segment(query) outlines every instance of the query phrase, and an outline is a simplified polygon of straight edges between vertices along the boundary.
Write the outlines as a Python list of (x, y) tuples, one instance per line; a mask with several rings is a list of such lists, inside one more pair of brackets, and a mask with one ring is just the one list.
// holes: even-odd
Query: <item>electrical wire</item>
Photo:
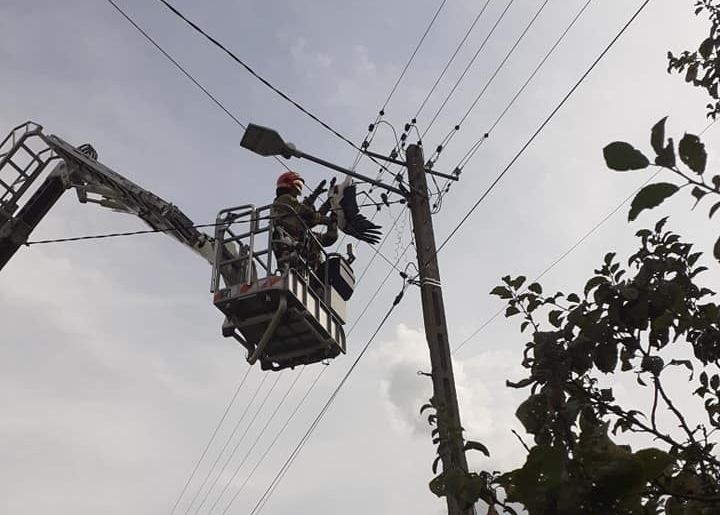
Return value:
[[(198, 88), (218, 107), (243, 129), (247, 128), (243, 122), (219, 101), (219, 99), (214, 95), (191, 74), (144, 29), (131, 17), (113, 0), (106, 0), (113, 7), (149, 42), (165, 57), (184, 75)], [(286, 170), (290, 170), (285, 163), (276, 156), (273, 156), (275, 160), (283, 166)]]
[(524, 29), (513, 45), (496, 68), (481, 90), (460, 120), (448, 133), (437, 148), (436, 152), (431, 156), (430, 161), (436, 162), (442, 151), (452, 140), (460, 130), (463, 124), (499, 74), (544, 10), (550, 0), (544, 0), (544, 1)]
[(266, 405), (268, 400), (278, 384), (283, 375), (284, 371), (282, 371), (276, 375), (275, 380), (259, 404), (252, 418), (242, 434), (235, 444), (231, 452), (227, 457), (225, 462), (205, 494), (201, 502), (193, 513), (197, 515), (216, 485), (235, 454)]
[(269, 377), (265, 374), (258, 384), (256, 389), (250, 398), (250, 402), (246, 405), (241, 415), (237, 421), (234, 427), (207, 473), (200, 486), (191, 500), (185, 511), (185, 515), (189, 514), (195, 502), (206, 485), (208, 480), (214, 471), (221, 458), (244, 420), (252, 404), (252, 400), (256, 398), (258, 394)]
[(391, 90), (391, 91), (383, 105), (380, 111), (384, 111), (397, 89), (408, 69), (437, 19), (440, 13), (448, 0), (443, 0), (431, 20), (402, 71)]
[(485, 4), (481, 8), (463, 37), (431, 88), (422, 102), (413, 118), (416, 120), (420, 115), (427, 103), (454, 60), (486, 10), (491, 0), (486, 0)]
[(378, 334), (390, 317), (394, 310), (401, 301), (409, 283), (404, 283), (400, 292), (395, 298), (392, 304), (373, 333), (328, 399), (323, 407), (301, 439), (285, 463), (278, 472), (268, 488), (258, 501), (252, 510), (249, 515), (258, 515), (267, 502), (275, 489), (290, 466), (321, 421), (334, 401), (340, 391), (361, 360)]
[[(369, 125), (367, 133), (361, 146), (364, 149), (368, 148), (375, 136), (378, 124), (382, 119), (385, 114), (385, 110), (403, 78), (438, 17), (440, 13), (445, 5), (447, 0), (443, 0), (433, 16), (430, 22), (421, 37), (411, 55), (393, 86), (387, 98), (380, 109), (374, 122)], [(361, 149), (357, 154), (351, 169), (355, 170), (363, 154)], [(398, 153), (400, 149), (398, 145)], [(381, 174), (383, 170), (381, 167)]]
[(246, 371), (241, 380), (236, 388), (221, 417), (212, 433), (210, 438), (200, 456), (196, 462), (189, 476), (175, 502), (171, 510), (170, 515), (173, 515), (186, 491), (188, 487), (195, 475), (202, 461), (207, 454), (219, 431), (235, 401), (250, 372), (253, 367), (248, 366)]
[(477, 58), (484, 48), (502, 21), (515, 0), (510, 0), (504, 9), (472, 58), (438, 109), (423, 133), (421, 139), (425, 139), (424, 138), (439, 116), (472, 66)]
[(581, 77), (528, 140), (516, 154), (502, 171), (458, 223), (444, 240), (438, 248), (439, 253), (455, 235), (470, 217), (480, 204), (489, 194), (523, 154), (559, 111), (604, 57), (651, 1), (652, 0), (644, 0), (640, 6), (625, 25), (621, 29)]
[[(257, 72), (226, 46), (199, 26), (180, 11), (167, 0), (158, 0), (174, 14), (216, 47), (222, 51), (235, 62), (242, 67), (254, 77), (271, 90), (335, 136), (356, 150), (362, 149), (345, 136), (293, 99), (287, 94), (275, 86)], [(384, 165), (372, 158), (369, 158), (374, 162), (384, 168)]]
[[(663, 170), (661, 169), (656, 172), (639, 187), (634, 190), (631, 194), (622, 200), (619, 204), (597, 223), (560, 256), (551, 263), (538, 275), (528, 284), (538, 281), (558, 265), (562, 261), (575, 250), (613, 216), (645, 186), (653, 180)], [(473, 339), (502, 313), (506, 309), (502, 307), (469, 336), (454, 348), (451, 353), (453, 355), (457, 352)]]
[(329, 368), (324, 366), (317, 375), (303, 396), (297, 404), (266, 449), (254, 466), (239, 488), (233, 496), (228, 504), (221, 515), (225, 515), (264, 460), (297, 413), (306, 400), (309, 395), (313, 390), (325, 371)]
[[(585, 12), (593, 0), (587, 0), (546, 54), (500, 114), (486, 133), (474, 143), (454, 168), (454, 173), (459, 175), (467, 164), (479, 150), (482, 145), (483, 145), (529, 85), (558, 47)], [(441, 208), (444, 195), (449, 192), (452, 181), (447, 179), (443, 186), (441, 194), (437, 202), (437, 206), (432, 213), (438, 212)], [(429, 164), (433, 164), (431, 160)]]
[(283, 395), (272, 413), (258, 433), (257, 436), (244, 455), (231, 476), (225, 483), (217, 498), (209, 508), (208, 514), (212, 513), (226, 492), (230, 487), (232, 482), (239, 473), (243, 466), (247, 461), (250, 455), (257, 445), (269, 426), (272, 422), (287, 398), (297, 383), (305, 369), (303, 366), (297, 374)]
[(494, 130), (503, 119), (545, 64), (585, 12), (593, 0), (587, 0), (555, 42), (542, 59), (533, 71), (493, 123), (489, 129), (470, 149), (462, 158), (456, 168), (461, 170), (474, 155), (477, 151), (480, 145), (492, 134)]

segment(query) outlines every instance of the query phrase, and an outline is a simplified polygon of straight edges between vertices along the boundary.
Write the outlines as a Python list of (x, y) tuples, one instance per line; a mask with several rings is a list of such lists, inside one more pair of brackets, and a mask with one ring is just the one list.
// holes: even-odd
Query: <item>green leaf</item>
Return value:
[(701, 200), (708, 192), (705, 190), (697, 186), (695, 186), (692, 191), (691, 193), (692, 195), (696, 200), (695, 204), (693, 205), (692, 209), (695, 209)]
[(601, 276), (595, 276), (589, 280), (586, 284), (584, 289), (584, 293), (586, 296), (595, 288), (601, 284), (605, 284), (608, 282), (606, 278)]
[(665, 145), (665, 124), (668, 117), (666, 116), (654, 125), (651, 132), (651, 145), (655, 152), (659, 154), (663, 152)]
[(508, 299), (512, 298), (512, 294), (510, 290), (509, 289), (502, 286), (496, 286), (490, 293), (491, 295), (495, 295), (501, 298), (502, 299)]
[(593, 358), (595, 364), (600, 371), (604, 373), (612, 373), (616, 368), (618, 360), (618, 346), (613, 342), (608, 342), (597, 346), (594, 352)]
[(691, 134), (685, 134), (681, 141), (680, 141), (678, 149), (681, 160), (692, 170), (698, 174), (704, 173), (707, 162), (707, 155), (704, 144), (700, 140), (698, 136)]
[(628, 217), (629, 221), (634, 221), (641, 212), (646, 209), (651, 209), (658, 206), (666, 199), (678, 191), (679, 187), (670, 183), (657, 183), (648, 185), (641, 189), (632, 201), (631, 208)]
[(513, 280), (509, 282), (509, 285), (514, 288), (514, 289), (519, 290), (525, 282), (526, 281), (526, 277), (521, 275), (517, 277)]
[(647, 157), (631, 145), (625, 142), (612, 142), (603, 149), (603, 153), (607, 166), (613, 170), (620, 171), (637, 170), (647, 168), (650, 163)]
[(580, 301), (580, 299), (577, 294), (573, 293), (572, 293), (567, 296), (567, 301), (570, 302), (575, 303), (579, 303)]
[(646, 356), (642, 358), (641, 367), (643, 371), (647, 371), (655, 376), (659, 376), (664, 367), (664, 361), (661, 357), (657, 356)]
[(516, 411), (516, 416), (523, 425), (527, 432), (531, 434), (536, 434), (542, 429), (548, 416), (547, 401), (544, 395), (538, 394), (532, 395), (521, 404)]
[(541, 295), (543, 290), (542, 291), (542, 287), (540, 284), (535, 282), (536, 283), (533, 283), (528, 286), (528, 290), (539, 295)]
[(435, 458), (432, 465), (432, 470), (433, 474), (437, 474), (437, 469), (439, 464), (441, 460), (441, 457), (439, 456)]
[(674, 167), (676, 162), (674, 148), (674, 144), (672, 138), (669, 139), (667, 145), (665, 145), (665, 123), (668, 117), (666, 117), (661, 120), (653, 127), (651, 137), (651, 144), (656, 154), (655, 163), (656, 165), (670, 168)]
[(475, 441), (466, 441), (464, 448), (466, 450), (476, 450), (482, 452), (486, 457), (490, 457), (490, 453), (486, 446), (479, 442)]
[(506, 310), (505, 315), (506, 318), (517, 314), (521, 312), (520, 311), (517, 307), (513, 306), (509, 306)]
[(642, 466), (644, 479), (646, 481), (653, 481), (663, 474), (663, 473), (675, 460), (671, 455), (655, 448), (650, 448), (637, 451), (634, 455), (639, 459)]
[(559, 328), (560, 327), (562, 323), (561, 318), (564, 312), (561, 310), (552, 310), (548, 315), (548, 319), (553, 326), (557, 328)]
[(714, 48), (714, 37), (708, 37), (699, 45), (698, 51), (703, 58), (704, 59), (709, 59), (711, 55)]
[(420, 414), (422, 414), (425, 410), (430, 409), (434, 409), (434, 407), (432, 404), (428, 403), (425, 403), (420, 409)]
[(709, 212), (709, 218), (711, 218), (720, 207), (720, 201), (712, 206)]

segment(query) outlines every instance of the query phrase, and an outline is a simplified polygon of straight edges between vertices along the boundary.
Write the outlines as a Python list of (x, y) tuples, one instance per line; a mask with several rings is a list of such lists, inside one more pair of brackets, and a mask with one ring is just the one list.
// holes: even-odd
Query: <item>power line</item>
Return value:
[(198, 469), (200, 464), (205, 457), (215, 438), (220, 428), (224, 422), (239, 393), (247, 378), (252, 367), (248, 366), (246, 371), (234, 392), (222, 415), (204, 449), (195, 464), (189, 476), (182, 489), (171, 510), (170, 514), (173, 515), (186, 491), (190, 483), (194, 477)]
[[(246, 125), (217, 99), (217, 98), (191, 74), (173, 57), (132, 18), (113, 0), (107, 0), (134, 28), (164, 56), (184, 75), (198, 88), (217, 106), (226, 114), (238, 125), (242, 128), (246, 130)], [(289, 169), (277, 156), (273, 156), (284, 168)]]
[(558, 47), (570, 31), (585, 12), (593, 0), (588, 0), (577, 13), (546, 54), (523, 84), (493, 123), (489, 129), (470, 149), (462, 158), (456, 168), (461, 170), (474, 155), (480, 146), (489, 136), (506, 115), (529, 85)]
[(302, 367), (286, 390), (270, 416), (266, 421), (264, 425), (259, 431), (257, 436), (244, 455), (239, 464), (235, 469), (232, 475), (225, 483), (217, 498), (210, 507), (208, 513), (212, 513), (215, 508), (222, 498), (225, 493), (230, 487), (232, 482), (239, 473), (243, 466), (273, 420), (302, 375), (306, 367)]
[(424, 138), (443, 110), (470, 69), (479, 55), (482, 51), (502, 21), (515, 0), (510, 0), (502, 12), (474, 55), (438, 109), (423, 133), (421, 140)]
[(259, 416), (283, 375), (284, 370), (275, 376), (276, 377), (270, 388), (258, 405), (256, 410), (252, 418), (245, 429), (243, 433), (237, 441), (222, 467), (206, 492), (202, 500), (194, 512), (194, 515), (197, 515), (216, 485), (243, 441)]
[(341, 389), (357, 366), (359, 362), (365, 354), (377, 335), (385, 324), (396, 307), (401, 301), (409, 283), (404, 283), (403, 288), (394, 300), (391, 306), (355, 360), (332, 393), (319, 413), (289, 457), (274, 478), (249, 515), (257, 515), (267, 501), (295, 458), (303, 447), (330, 407)]
[[(369, 125), (367, 133), (360, 148), (368, 148), (372, 142), (377, 132), (377, 127), (382, 118), (385, 114), (385, 110), (387, 106), (397, 89), (404, 76), (438, 17), (441, 11), (445, 5), (447, 0), (443, 0), (440, 6), (439, 6), (407, 62), (393, 86), (387, 98), (380, 109), (374, 122)], [(354, 171), (363, 154), (362, 150), (359, 150), (351, 167)], [(398, 142), (397, 150), (400, 151), (400, 146)], [(381, 167), (381, 173), (385, 170)]]
[(472, 103), (460, 120), (442, 141), (435, 153), (430, 159), (431, 162), (436, 161), (440, 154), (443, 150), (460, 130), (462, 125), (484, 95), (520, 44), (537, 20), (546, 7), (550, 0), (544, 0), (544, 1), (503, 59), (494, 71)]
[[(173, 232), (182, 229), (193, 229), (214, 227), (227, 225), (227, 222), (216, 223), (209, 224), (200, 224), (162, 229), (152, 229), (124, 232), (120, 232), (91, 235), (31, 241), (25, 242), (24, 245), (28, 246), (44, 244), (61, 243), (103, 239), (141, 235)], [(387, 263), (395, 267), (396, 271), (401, 271), (395, 264), (380, 251), (381, 245), (377, 248), (372, 245), (368, 245), (375, 255), (379, 255)], [(233, 220), (230, 224), (239, 223), (248, 223), (254, 220)], [(274, 217), (268, 216), (264, 217), (256, 217), (254, 221), (266, 220), (270, 220)]]
[[(588, 8), (592, 0), (588, 0), (577, 13), (549, 50), (504, 109), (496, 119), (488, 131), (480, 138), (475, 142), (457, 164), (454, 169), (457, 174), (461, 173), (466, 164), (470, 161), (483, 145), (519, 98), (552, 55), (569, 32)], [(452, 181), (446, 180), (441, 191), (437, 204), (439, 209), (442, 205), (443, 195), (449, 192)]]
[[(542, 278), (582, 244), (605, 223), (614, 215), (646, 185), (654, 179), (663, 170), (661, 169), (656, 172), (639, 187), (623, 200), (611, 211), (580, 238), (567, 250), (554, 261), (550, 264), (538, 275), (531, 282), (536, 282)], [(469, 336), (453, 349), (452, 354), (457, 352), (483, 330), (503, 312), (505, 308), (503, 307), (498, 311)]]
[(437, 78), (435, 82), (429, 91), (415, 114), (414, 119), (418, 118), (425, 106), (457, 55), (469, 36), (472, 32), (486, 10), (491, 0), (487, 0), (476, 16), (468, 29), (443, 69)]
[(233, 496), (221, 515), (226, 513), (234, 502), (250, 479), (276, 443), (307, 398), (316, 385), (322, 375), (329, 367), (324, 367), (316, 376), (312, 383), (283, 424), (260, 458), (256, 463), (240, 487)]
[(480, 204), (489, 194), (525, 151), (534, 141), (537, 137), (578, 88), (597, 65), (624, 33), (650, 2), (652, 0), (645, 0), (629, 20), (596, 59), (545, 120), (507, 165), (459, 222), (438, 248), (439, 253), (465, 223)]
[[(303, 113), (318, 123), (324, 128), (356, 150), (362, 150), (358, 146), (327, 123), (311, 112), (259, 74), (232, 51), (186, 16), (170, 3), (166, 0), (158, 0), (164, 5), (173, 13), (227, 55), (235, 62), (241, 66), (263, 84)], [(385, 166), (371, 158), (377, 164), (383, 167)]]
[(252, 404), (253, 399), (255, 399), (268, 378), (268, 375), (263, 375), (257, 387), (234, 427), (207, 473), (200, 486), (191, 500), (185, 512), (185, 515), (189, 514), (195, 502), (201, 493), (220, 460), (246, 416)]
[(381, 111), (385, 110), (390, 100), (396, 91), (396, 90), (424, 41), (437, 19), (440, 13), (448, 0), (443, 0), (431, 20), (402, 71), (391, 90), (391, 91), (383, 105)]

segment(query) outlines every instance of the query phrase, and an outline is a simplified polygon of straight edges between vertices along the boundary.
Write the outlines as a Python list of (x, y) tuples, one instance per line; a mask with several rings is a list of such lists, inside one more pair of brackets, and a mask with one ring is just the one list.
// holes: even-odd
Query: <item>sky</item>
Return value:
[[(210, 302), (210, 266), (169, 237), (149, 235), (23, 247), (0, 274), (0, 413), (0, 512), (11, 514), (170, 513), (223, 412), (248, 369), (243, 349), (220, 335), (221, 315)], [(280, 164), (239, 148), (243, 129), (199, 91), (104, 0), (4, 0), (0, 2), (0, 134), (29, 119), (73, 144), (92, 143), (104, 164), (181, 208), (195, 223), (210, 223), (222, 207), (271, 202)], [(600, 151), (609, 141), (626, 140), (648, 149), (650, 126), (667, 114), (669, 133), (698, 132), (706, 126), (704, 95), (666, 72), (666, 51), (695, 48), (707, 32), (704, 20), (693, 17), (691, 1), (653, 0), (438, 256), (453, 348), (464, 342), (503, 306), (488, 293), (504, 274), (537, 276), (647, 180), (649, 175), (608, 172)], [(429, 370), (418, 291), (411, 286), (266, 504), (261, 513), (440, 514), (445, 508), (427, 489), (434, 454), (429, 427), (418, 411), (432, 393), (424, 373)], [(359, 145), (441, 2), (428, 0), (386, 2), (177, 0), (175, 5), (301, 105)], [(403, 283), (396, 271), (373, 297), (391, 268), (381, 259), (374, 259), (349, 305), (348, 354), (333, 361), (279, 374), (250, 370), (226, 419), (174, 513), (250, 513), (384, 315)], [(642, 3), (636, 0), (595, 0), (463, 171), (435, 218), (436, 238), (442, 242)], [(356, 151), (277, 95), (173, 16), (159, 1), (116, 0), (241, 121), (273, 127), (302, 150), (345, 166), (353, 165)], [(524, 450), (510, 430), (522, 431), (513, 414), (524, 393), (506, 389), (504, 380), (522, 378), (521, 357), (525, 340), (514, 323), (498, 316), (455, 354), (455, 370), (465, 434), (488, 445), (492, 458), (470, 457), (472, 467), (504, 470), (521, 465)], [(449, 173), (487, 130), (586, 0), (551, 0), (438, 159), (435, 169)], [(625, 206), (542, 278), (548, 290), (578, 291), (608, 249), (627, 257), (633, 250), (635, 231), (671, 213), (671, 227), (710, 254), (716, 232), (688, 198), (679, 196), (628, 225)], [(390, 124), (399, 132), (413, 116), (484, 3), (448, 0), (385, 109), (385, 121), (370, 148), (385, 154), (396, 144)], [(423, 140), (427, 156), (460, 120), (541, 5), (540, 0), (514, 1)], [(82, 203), (69, 191), (31, 236), (34, 240), (144, 229), (139, 219)], [(423, 132), (506, 6), (507, 0), (492, 0), (416, 122)], [(414, 257), (401, 254), (410, 241), (410, 224), (400, 205), (376, 214), (386, 231), (400, 217), (381, 252), (404, 268)], [(313, 185), (332, 174), (306, 160), (288, 163)], [(632, 403), (646, 400), (621, 378), (616, 390)], [(363, 271), (375, 253), (361, 244), (354, 270)], [(378, 166), (362, 159), (357, 171), (375, 176)], [(715, 126), (704, 135), (708, 142), (718, 134)], [(704, 279), (717, 280), (717, 266)]]

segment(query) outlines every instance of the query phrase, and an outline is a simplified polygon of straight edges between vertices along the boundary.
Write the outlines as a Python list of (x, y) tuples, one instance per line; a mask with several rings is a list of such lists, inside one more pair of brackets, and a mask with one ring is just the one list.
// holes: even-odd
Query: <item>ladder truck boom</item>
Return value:
[[(162, 231), (193, 250), (213, 266), (216, 256), (214, 238), (195, 228), (191, 220), (176, 206), (168, 202), (97, 161), (97, 152), (89, 145), (75, 147), (58, 136), (44, 134), (41, 125), (27, 121), (13, 130), (0, 144), (0, 270), (4, 267), (67, 189), (74, 189), (80, 203), (93, 203), (115, 211), (135, 215), (155, 230)], [(54, 167), (30, 197), (25, 200), (33, 183), (41, 179), (48, 167), (54, 163)], [(233, 254), (238, 253), (227, 245), (223, 252)], [(231, 276), (235, 274), (230, 270), (225, 270)]]

